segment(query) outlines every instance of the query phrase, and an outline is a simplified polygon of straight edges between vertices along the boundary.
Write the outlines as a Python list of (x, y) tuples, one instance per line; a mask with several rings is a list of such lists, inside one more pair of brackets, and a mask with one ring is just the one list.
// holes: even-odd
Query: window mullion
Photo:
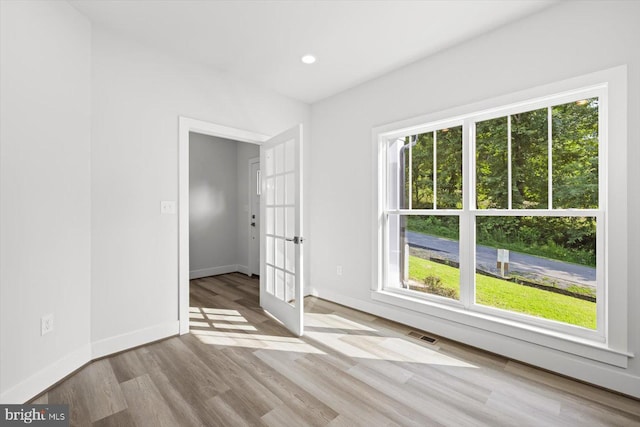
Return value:
[(474, 138), (473, 132), (474, 124), (471, 120), (465, 120), (463, 124), (462, 158), (463, 200), (463, 210), (459, 218), (459, 242), (460, 295), (460, 301), (464, 307), (469, 308), (475, 299), (474, 261), (475, 253), (475, 234), (473, 228), (474, 221), (471, 212), (474, 194), (472, 179), (474, 172), (473, 150)]
[(552, 175), (553, 171), (552, 154), (553, 143), (552, 126), (552, 108), (550, 105), (548, 108), (547, 120), (548, 124), (548, 163), (548, 209), (553, 209), (553, 180)]
[(608, 339), (608, 322), (607, 309), (608, 305), (606, 287), (605, 289), (606, 278), (605, 255), (607, 251), (605, 235), (605, 217), (603, 212), (599, 211), (598, 215), (596, 215), (596, 270), (597, 280), (596, 295), (596, 320), (597, 330), (600, 335)]
[(409, 200), (407, 205), (408, 209), (412, 209), (413, 182), (412, 171), (413, 170), (412, 163), (412, 147), (413, 143), (412, 141), (412, 137), (409, 137), (408, 159), (408, 188), (407, 195)]
[(511, 115), (508, 115), (508, 130), (507, 153), (507, 167), (508, 175), (507, 179), (508, 191), (507, 190), (508, 198), (508, 209), (511, 210), (512, 208), (512, 145), (511, 147), (512, 141), (512, 136)]
[(434, 130), (433, 133), (433, 209), (437, 209), (437, 131)]

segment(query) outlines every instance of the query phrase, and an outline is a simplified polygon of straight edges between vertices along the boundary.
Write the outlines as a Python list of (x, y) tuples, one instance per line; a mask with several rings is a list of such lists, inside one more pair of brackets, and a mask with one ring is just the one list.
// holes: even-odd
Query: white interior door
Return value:
[(262, 194), (260, 198), (262, 218), (261, 237), (261, 246), (260, 303), (263, 308), (282, 322), (291, 331), (300, 337), (303, 333), (303, 300), (302, 247), (303, 239), (301, 235), (302, 225), (302, 193), (301, 189), (302, 149), (302, 124), (271, 138), (261, 146), (260, 155)]
[(249, 160), (250, 204), (250, 210), (249, 257), (249, 261), (248, 265), (251, 274), (260, 275), (260, 196), (259, 192), (260, 168), (259, 158)]

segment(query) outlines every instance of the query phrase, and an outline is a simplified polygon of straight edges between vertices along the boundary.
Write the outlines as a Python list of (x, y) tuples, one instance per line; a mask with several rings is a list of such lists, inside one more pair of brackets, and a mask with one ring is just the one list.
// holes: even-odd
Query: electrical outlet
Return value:
[(342, 276), (343, 272), (343, 267), (340, 265), (338, 265), (336, 269), (336, 272), (338, 276)]
[(54, 318), (53, 314), (46, 314), (48, 315), (44, 315), (41, 319), (41, 335), (44, 335), (52, 331), (53, 331), (54, 325)]

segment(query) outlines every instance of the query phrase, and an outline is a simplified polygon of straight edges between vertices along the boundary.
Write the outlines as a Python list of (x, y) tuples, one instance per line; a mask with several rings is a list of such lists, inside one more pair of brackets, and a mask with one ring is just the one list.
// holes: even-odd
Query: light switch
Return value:
[(161, 214), (176, 214), (176, 202), (174, 201), (161, 201)]

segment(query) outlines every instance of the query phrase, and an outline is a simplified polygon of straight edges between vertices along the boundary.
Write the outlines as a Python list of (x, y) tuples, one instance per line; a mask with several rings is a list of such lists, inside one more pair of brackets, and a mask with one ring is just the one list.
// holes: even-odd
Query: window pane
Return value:
[(265, 269), (266, 275), (266, 291), (271, 294), (275, 294), (274, 287), (274, 269), (271, 265), (267, 265)]
[(413, 209), (433, 209), (433, 177), (434, 155), (434, 136), (433, 132), (417, 135), (415, 144), (412, 148), (412, 205)]
[(596, 220), (592, 217), (476, 217), (476, 303), (505, 310), (566, 323), (596, 330)]
[(508, 117), (499, 118), (476, 123), (476, 204), (478, 209), (508, 209)]
[(459, 299), (460, 276), (459, 271), (459, 218), (455, 216), (410, 216), (390, 215), (389, 221), (390, 238), (389, 253), (390, 265), (388, 270), (389, 276), (389, 285), (453, 299)]
[(284, 146), (281, 144), (277, 144), (274, 149), (275, 153), (275, 173), (278, 174), (283, 172), (284, 170)]
[[(390, 141), (387, 153), (388, 186), (389, 190), (387, 203), (389, 209), (431, 209), (435, 207), (443, 209), (462, 209), (462, 126), (457, 126)], [(437, 172), (437, 187), (434, 195), (434, 179)]]
[(437, 142), (436, 147), (437, 152), (436, 201), (436, 207), (440, 209), (462, 209), (462, 126), (448, 128), (436, 131)]
[(543, 209), (548, 207), (548, 110), (546, 108), (512, 115), (511, 120), (512, 205), (512, 209)]
[(387, 171), (388, 169), (387, 184), (389, 189), (387, 202), (389, 209), (409, 209), (409, 196), (410, 192), (409, 179), (409, 137), (390, 141), (387, 152)]
[(284, 271), (278, 269), (274, 269), (275, 273), (275, 291), (274, 295), (279, 299), (284, 301), (285, 295), (285, 275)]
[(295, 276), (291, 274), (285, 273), (285, 290), (284, 301), (292, 305), (296, 304), (295, 303)]
[(411, 137), (404, 137), (400, 155), (401, 162), (399, 170), (401, 171), (401, 176), (400, 185), (402, 186), (400, 194), (399, 206), (404, 209), (409, 209), (411, 200), (411, 180), (413, 179), (410, 168), (411, 162), (410, 163), (411, 153)]
[(276, 205), (280, 205), (284, 204), (284, 194), (285, 190), (284, 181), (284, 176), (280, 175), (281, 176), (276, 176), (275, 180), (276, 184), (275, 193), (275, 203)]
[(598, 98), (592, 98), (556, 106), (552, 108), (553, 140), (553, 207), (557, 209), (566, 208), (598, 208)]

